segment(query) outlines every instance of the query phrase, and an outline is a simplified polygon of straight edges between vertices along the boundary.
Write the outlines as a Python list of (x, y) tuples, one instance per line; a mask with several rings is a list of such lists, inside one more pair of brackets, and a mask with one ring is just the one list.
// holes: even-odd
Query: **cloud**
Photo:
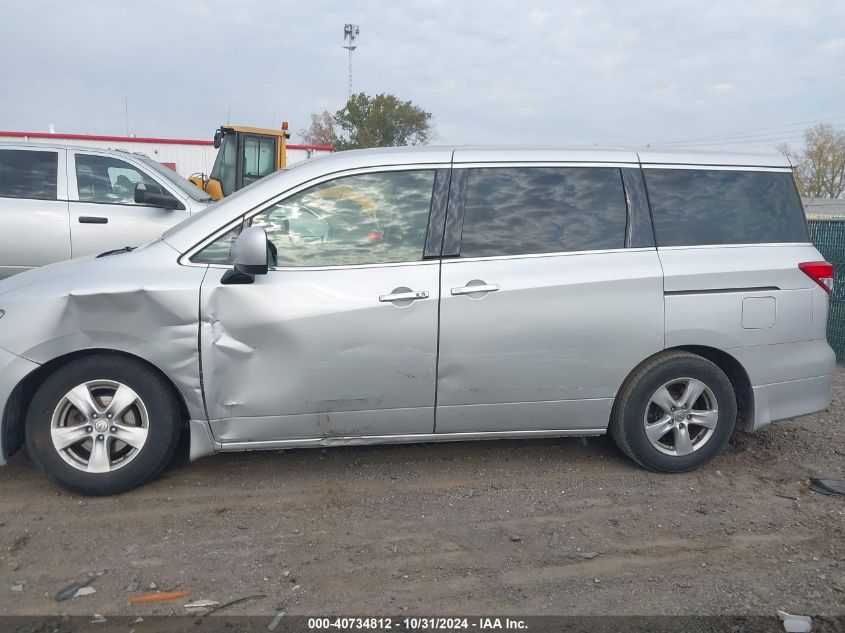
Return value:
[(129, 130), (139, 135), (208, 138), (230, 111), (232, 122), (266, 127), (286, 119), (296, 131), (306, 126), (312, 111), (340, 109), (347, 95), (347, 56), (341, 48), (343, 23), (354, 22), (361, 26), (360, 48), (353, 53), (353, 87), (357, 91), (393, 93), (433, 111), (440, 142), (451, 144), (482, 143), (566, 144), (657, 142), (835, 116), (845, 112), (833, 105), (845, 102), (845, 77), (841, 71), (843, 4), (820, 1), (749, 3), (717, 1), (684, 3), (595, 1), (562, 3), (551, 0), (521, 3), (498, 0), (380, 2), (376, 0), (289, 2), (251, 0), (235, 3), (211, 0), (187, 4), (161, 0), (113, 3), (84, 0), (64, 4), (33, 0), (6, 6), (0, 30), (0, 55), (6, 61), (0, 106), (0, 127), (44, 132), (52, 122), (58, 131), (118, 134), (125, 132), (124, 97), (129, 101)]

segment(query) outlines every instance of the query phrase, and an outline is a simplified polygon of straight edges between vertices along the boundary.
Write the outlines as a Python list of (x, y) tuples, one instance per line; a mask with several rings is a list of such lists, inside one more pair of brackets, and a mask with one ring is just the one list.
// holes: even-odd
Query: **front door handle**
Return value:
[(393, 293), (381, 295), (379, 297), (379, 302), (388, 302), (411, 301), (421, 299), (425, 299), (429, 297), (429, 292), (425, 291), (400, 291), (404, 289), (396, 289)]
[(100, 216), (78, 216), (78, 223), (99, 224), (108, 224), (108, 218)]
[(465, 286), (451, 289), (451, 295), (472, 295), (478, 293), (485, 293), (494, 292), (499, 290), (498, 284), (487, 284), (475, 280), (470, 282)]

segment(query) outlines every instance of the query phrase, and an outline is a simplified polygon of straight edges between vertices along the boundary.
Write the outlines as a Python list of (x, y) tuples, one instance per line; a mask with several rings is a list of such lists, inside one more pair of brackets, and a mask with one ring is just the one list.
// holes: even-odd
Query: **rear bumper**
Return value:
[(753, 386), (767, 385), (829, 375), (834, 373), (836, 359), (834, 352), (825, 339), (808, 341), (735, 348), (725, 350), (736, 358), (744, 367)]
[(825, 339), (801, 342), (727, 349), (745, 368), (752, 386), (754, 399), (754, 417), (747, 424), (745, 430), (754, 431), (773, 421), (813, 413), (827, 408), (831, 401), (831, 388), (835, 366), (835, 354)]
[(5, 465), (7, 457), (19, 447), (22, 436), (22, 424), (20, 406), (20, 391), (14, 390), (26, 376), (40, 366), (38, 364), (11, 353), (4, 348), (0, 348), (0, 465)]
[(828, 375), (758, 386), (753, 387), (754, 401), (754, 420), (749, 431), (754, 431), (774, 421), (814, 413), (825, 409), (831, 404), (831, 389), (833, 378), (833, 373)]

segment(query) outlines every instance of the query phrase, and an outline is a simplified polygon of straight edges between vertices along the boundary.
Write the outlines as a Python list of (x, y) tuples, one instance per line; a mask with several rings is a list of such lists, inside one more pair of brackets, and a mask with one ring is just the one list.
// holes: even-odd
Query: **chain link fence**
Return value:
[(830, 298), (827, 334), (828, 341), (836, 353), (837, 361), (841, 363), (845, 362), (845, 217), (830, 217), (818, 218), (808, 217), (808, 222), (811, 240), (826, 260), (835, 266), (834, 286)]

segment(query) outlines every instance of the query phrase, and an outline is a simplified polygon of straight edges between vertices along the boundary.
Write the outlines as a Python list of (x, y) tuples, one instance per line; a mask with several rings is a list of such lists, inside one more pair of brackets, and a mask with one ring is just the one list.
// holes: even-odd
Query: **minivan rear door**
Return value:
[(0, 279), (31, 268), (67, 259), (71, 256), (65, 164), (65, 150), (30, 145), (0, 148), (0, 256)]
[(476, 150), (457, 150), (455, 157), (441, 277), (440, 336), (436, 433), (576, 430), (580, 433), (606, 430), (615, 393), (625, 377), (637, 364), (663, 347), (663, 302), (662, 273), (653, 243), (642, 181), (636, 163), (486, 163)]

